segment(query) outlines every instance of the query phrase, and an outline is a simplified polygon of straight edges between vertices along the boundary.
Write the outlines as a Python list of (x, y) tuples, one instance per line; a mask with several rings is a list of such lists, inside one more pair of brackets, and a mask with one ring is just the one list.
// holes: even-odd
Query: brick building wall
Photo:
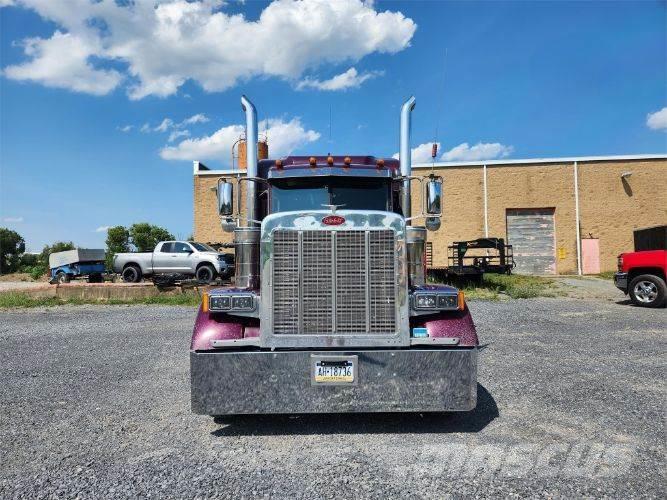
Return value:
[[(667, 157), (650, 159), (613, 159), (602, 161), (578, 161), (579, 204), (581, 237), (599, 238), (601, 271), (610, 271), (616, 268), (616, 257), (620, 252), (633, 250), (633, 229), (667, 224)], [(507, 237), (507, 209), (553, 209), (555, 224), (556, 272), (560, 274), (577, 273), (576, 223), (574, 187), (574, 159), (559, 162), (539, 161), (533, 163), (489, 162), (486, 169), (487, 181), (488, 233), (492, 237)], [(444, 178), (444, 203), (441, 229), (427, 234), (433, 246), (433, 266), (447, 265), (447, 246), (456, 241), (485, 237), (484, 204), (484, 165), (449, 165), (440, 167), (436, 165), (434, 172)], [(232, 241), (232, 235), (221, 230), (216, 211), (215, 192), (210, 189), (222, 174), (204, 172), (194, 177), (194, 237), (201, 241), (219, 243)], [(421, 190), (418, 182), (413, 184), (413, 215), (421, 211)], [(430, 168), (415, 168), (414, 175), (429, 175)], [(620, 175), (626, 172), (633, 172), (625, 181)]]

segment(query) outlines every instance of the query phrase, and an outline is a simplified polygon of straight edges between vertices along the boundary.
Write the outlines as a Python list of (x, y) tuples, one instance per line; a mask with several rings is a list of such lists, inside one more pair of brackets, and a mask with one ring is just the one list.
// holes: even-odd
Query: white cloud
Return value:
[(89, 62), (89, 58), (100, 50), (96, 40), (88, 40), (69, 33), (63, 33), (56, 31), (50, 39), (32, 38), (23, 41), (24, 52), (30, 59), (25, 63), (6, 67), (3, 72), (8, 78), (36, 82), (48, 87), (64, 88), (79, 92), (87, 93), (95, 95), (103, 95), (107, 94), (119, 85), (123, 77), (117, 70), (97, 69)]
[(206, 116), (206, 115), (202, 113), (198, 113), (182, 121), (179, 125), (181, 126), (194, 124), (201, 123), (206, 123), (211, 120)]
[[(498, 143), (479, 143), (471, 147), (467, 142), (459, 145), (443, 153), (438, 159), (442, 161), (472, 161), (487, 160), (508, 157), (515, 148)], [(432, 161), (432, 143), (423, 143), (412, 149), (412, 163), (427, 163)], [(394, 153), (393, 158), (399, 159), (399, 153)], [(438, 143), (438, 151), (440, 148), (440, 143)]]
[(513, 146), (508, 146), (498, 143), (478, 143), (471, 147), (467, 142), (459, 145), (442, 154), (441, 161), (472, 161), (487, 160), (508, 157), (514, 150)]
[[(423, 143), (414, 148), (412, 148), (411, 153), (412, 163), (424, 163), (432, 161), (431, 152), (432, 154), (432, 143)], [(392, 158), (399, 159), (399, 153), (395, 153)], [(438, 143), (438, 148), (440, 147), (440, 143)]]
[(103, 232), (107, 232), (108, 230), (111, 226), (100, 226), (93, 231), (99, 233)]
[(122, 126), (117, 127), (118, 130), (124, 133), (130, 132), (134, 127), (133, 125), (128, 125), (130, 124)]
[(663, 107), (662, 109), (653, 113), (649, 113), (647, 116), (646, 125), (651, 129), (656, 130), (667, 129), (667, 107)]
[(148, 133), (151, 132), (151, 128), (149, 124), (147, 123), (145, 123), (141, 126), (140, 131), (140, 132), (144, 133)]
[(345, 72), (335, 76), (327, 80), (322, 80), (306, 78), (297, 83), (296, 89), (301, 90), (310, 88), (320, 90), (331, 91), (346, 90), (352, 88), (359, 88), (364, 82), (368, 80), (384, 74), (382, 71), (372, 71), (359, 74), (356, 68), (352, 67)]
[(21, 216), (17, 216), (19, 217), (7, 217), (3, 218), (3, 222), (12, 223), (20, 223), (24, 221), (24, 218)]
[(188, 137), (191, 135), (189, 131), (190, 130), (175, 130), (170, 133), (170, 134), (168, 138), (168, 142), (172, 142), (179, 138), (184, 137)]
[(169, 118), (165, 118), (158, 126), (153, 129), (154, 131), (159, 132), (166, 132), (166, 131), (174, 126), (174, 124), (173, 120)]
[[(227, 14), (222, 0), (177, 0), (118, 2), (111, 0), (16, 0), (16, 4), (34, 10), (44, 19), (54, 23), (60, 28), (49, 39), (33, 38), (26, 41), (26, 61), (6, 68), (5, 75), (16, 80), (33, 80), (43, 84), (96, 94), (106, 94), (127, 80), (129, 98), (140, 99), (150, 95), (163, 97), (175, 94), (186, 81), (193, 80), (207, 91), (222, 91), (254, 77), (276, 77), (295, 82), (308, 70), (313, 70), (325, 64), (355, 63), (371, 53), (393, 54), (408, 47), (418, 26), (400, 12), (376, 11), (373, 2), (357, 0), (277, 0), (268, 5), (255, 20), (247, 20), (243, 14)], [(97, 64), (111, 64), (122, 70), (97, 68)]]
[[(178, 145), (165, 147), (159, 152), (162, 158), (168, 160), (201, 160), (214, 159), (229, 164), (231, 156), (231, 147), (245, 131), (245, 127), (239, 124), (223, 127), (211, 135), (202, 137), (183, 140)], [(259, 127), (262, 133), (268, 139), (271, 156), (276, 157), (287, 155), (299, 147), (319, 139), (321, 134), (312, 130), (306, 130), (298, 118), (294, 118), (287, 122), (280, 119), (270, 119), (260, 122)]]

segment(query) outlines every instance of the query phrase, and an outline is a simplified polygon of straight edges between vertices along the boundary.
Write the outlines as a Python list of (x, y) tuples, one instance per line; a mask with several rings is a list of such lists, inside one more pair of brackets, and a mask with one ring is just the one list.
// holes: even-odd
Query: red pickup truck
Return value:
[(667, 286), (666, 282), (667, 268), (667, 226), (658, 226), (634, 231), (635, 251), (618, 255), (618, 271), (615, 275), (614, 280), (616, 287), (628, 294), (635, 305), (646, 307), (664, 307), (667, 303)]

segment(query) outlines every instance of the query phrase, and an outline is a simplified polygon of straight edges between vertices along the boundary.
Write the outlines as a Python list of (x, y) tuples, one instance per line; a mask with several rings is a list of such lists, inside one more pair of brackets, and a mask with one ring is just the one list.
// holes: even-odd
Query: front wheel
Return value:
[(667, 286), (662, 278), (654, 275), (639, 275), (631, 281), (629, 288), (629, 295), (633, 303), (638, 306), (655, 308), (664, 305), (667, 294)]
[(215, 278), (215, 270), (212, 265), (206, 264), (198, 268), (195, 275), (196, 279), (201, 283), (210, 284)]

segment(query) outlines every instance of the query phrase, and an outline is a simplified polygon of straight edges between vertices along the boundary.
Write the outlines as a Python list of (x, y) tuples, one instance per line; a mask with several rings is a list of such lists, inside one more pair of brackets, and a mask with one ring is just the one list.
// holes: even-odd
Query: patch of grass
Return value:
[(609, 280), (613, 280), (614, 279), (615, 271), (608, 271), (600, 273), (598, 275), (594, 275), (597, 277), (603, 279)]
[(0, 308), (18, 308), (49, 307), (63, 305), (67, 304), (72, 305), (93, 304), (104, 305), (136, 305), (140, 304), (151, 305), (155, 304), (162, 305), (200, 306), (200, 298), (196, 295), (185, 294), (171, 295), (160, 295), (156, 296), (132, 299), (80, 299), (76, 298), (64, 299), (53, 297), (33, 297), (26, 293), (18, 292), (8, 292), (0, 294)]
[(496, 300), (501, 299), (503, 295), (515, 298), (554, 297), (561, 295), (554, 280), (547, 278), (533, 276), (494, 274), (485, 274), (481, 282), (471, 281), (464, 281), (452, 283), (465, 292), (467, 298), (473, 299)]

